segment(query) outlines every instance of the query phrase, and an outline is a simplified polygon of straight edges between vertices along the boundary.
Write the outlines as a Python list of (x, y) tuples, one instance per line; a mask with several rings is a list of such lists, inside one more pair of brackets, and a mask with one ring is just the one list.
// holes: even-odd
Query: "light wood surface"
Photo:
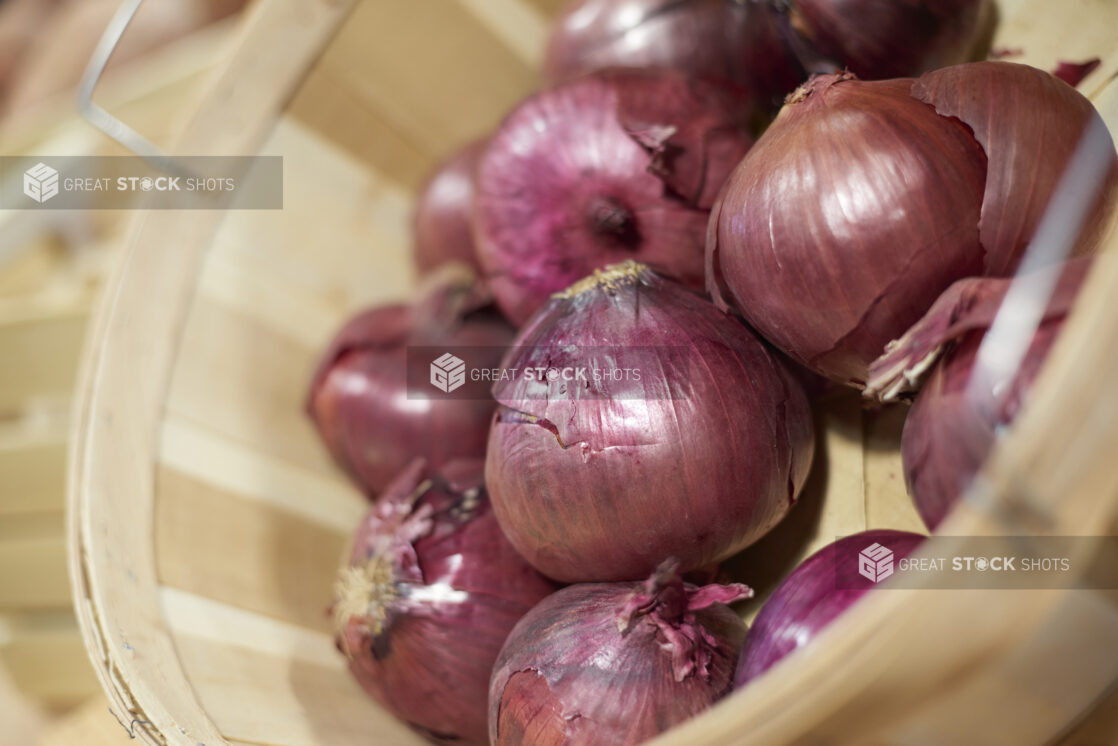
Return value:
[[(411, 191), (434, 160), (487, 129), (536, 82), (531, 41), (556, 5), (549, 0), (502, 0), (499, 7), (443, 0), (421, 7), (398, 0), (359, 3), (347, 18), (347, 5), (263, 0), (229, 64), (184, 137), (196, 153), (258, 150), (285, 156), (285, 210), (281, 213), (148, 216), (138, 228), (94, 331), (81, 382), (82, 402), (71, 459), (72, 569), (84, 633), (114, 710), (124, 720), (150, 721), (136, 733), (145, 743), (316, 746), (423, 743), (365, 699), (334, 654), (323, 613), (348, 530), (365, 505), (323, 453), (302, 413), (302, 397), (316, 356), (335, 325), (361, 305), (406, 296), (413, 284), (407, 256)], [(1029, 744), (1060, 736), (1118, 674), (1118, 659), (1097, 652), (1118, 647), (1115, 605), (1095, 594), (1065, 591), (997, 592), (914, 590), (878, 594), (828, 630), (808, 654), (795, 655), (760, 682), (657, 741), (660, 745), (950, 743)], [(1118, 502), (1118, 394), (1102, 371), (1118, 368), (1118, 350), (1097, 340), (1118, 338), (1118, 315), (1107, 312), (1118, 289), (1118, 264), (1110, 261), (1097, 271), (1026, 416), (1002, 445), (985, 478), (992, 505), (1027, 494), (1058, 517), (1063, 531), (1088, 534), (1112, 527)], [(775, 536), (733, 561), (733, 571), (760, 591), (748, 617), (783, 574), (816, 547), (866, 527), (920, 528), (904, 489), (896, 447), (903, 410), (864, 414), (855, 398), (839, 398), (820, 411), (819, 463), (800, 505)], [(1048, 67), (1053, 60), (1103, 56), (1105, 69), (1118, 69), (1118, 51), (1100, 28), (1118, 28), (1118, 4), (1002, 2), (1003, 22), (996, 44), (1024, 50), (1020, 60)], [(1005, 531), (1005, 523), (964, 507), (942, 531), (946, 535)], [(1083, 84), (1102, 102), (1114, 94), (1097, 72)]]

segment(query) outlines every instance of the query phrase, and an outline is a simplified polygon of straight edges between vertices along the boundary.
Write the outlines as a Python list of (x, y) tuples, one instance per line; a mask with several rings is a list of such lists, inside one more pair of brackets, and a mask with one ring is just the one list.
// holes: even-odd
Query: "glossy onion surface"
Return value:
[[(1022, 65), (992, 62), (963, 65), (932, 72), (916, 80), (860, 81), (848, 73), (817, 77), (799, 90), (731, 176), (713, 212), (708, 240), (708, 285), (721, 301), (735, 305), (758, 332), (803, 364), (837, 381), (862, 386), (870, 363), (883, 353), (885, 344), (903, 334), (953, 281), (972, 276), (1003, 276), (1014, 271), (1082, 135), (1100, 131), (1102, 121), (1086, 99), (1050, 74)], [(1098, 159), (1110, 168), (1102, 183), (1074, 182), (1090, 207), (1085, 229), (1077, 239), (1075, 253), (1093, 251), (1114, 203), (1118, 175), (1113, 144), (1105, 133), (1095, 141)]]
[(463, 262), (477, 270), (479, 266), (474, 245), (473, 232), (473, 219), (476, 167), (485, 146), (484, 140), (467, 146), (439, 165), (422, 188), (418, 197), (414, 221), (415, 239), (415, 259), (418, 271), (426, 273), (447, 262), (454, 261)]
[(371, 497), (376, 494), (415, 457), (424, 457), (434, 469), (457, 458), (483, 458), (493, 402), (489, 399), (409, 396), (407, 353), (408, 346), (467, 346), (475, 348), (478, 364), (495, 365), (515, 332), (496, 312), (472, 277), (444, 272), (412, 306), (393, 305), (374, 308), (358, 314), (343, 327), (324, 353), (311, 385), (307, 403), (308, 411), (333, 457)]
[(777, 357), (746, 328), (702, 297), (630, 261), (599, 272), (558, 295), (526, 325), (502, 365), (507, 369), (640, 371), (640, 377), (530, 381), (523, 376), (496, 384), (494, 394), (499, 404), (488, 446), (486, 480), (499, 519), (510, 540), (528, 560), (550, 577), (569, 582), (642, 578), (669, 556), (679, 558), (683, 573), (715, 563), (747, 546), (771, 529), (792, 507), (809, 470), (813, 448), (811, 419), (804, 392)]
[(892, 551), (896, 560), (907, 557), (926, 539), (922, 535), (892, 530), (871, 530), (843, 538), (823, 548), (801, 563), (776, 589), (765, 603), (750, 628), (738, 665), (734, 686), (744, 686), (789, 654), (811, 643), (818, 633), (875, 587), (875, 583), (858, 574), (859, 553), (876, 542)]

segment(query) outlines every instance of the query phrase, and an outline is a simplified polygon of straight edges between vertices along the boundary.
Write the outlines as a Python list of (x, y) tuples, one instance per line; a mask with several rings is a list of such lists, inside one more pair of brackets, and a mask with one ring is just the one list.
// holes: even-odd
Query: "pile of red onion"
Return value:
[(742, 687), (763, 673), (787, 655), (810, 644), (817, 634), (871, 590), (877, 587), (876, 582), (859, 575), (859, 553), (877, 543), (891, 551), (895, 561), (906, 557), (916, 550), (926, 538), (918, 534), (889, 530), (872, 530), (846, 537), (826, 546), (801, 563), (776, 589), (765, 603), (749, 630), (736, 671), (735, 686)]
[(491, 678), (489, 700), (489, 736), (492, 746), (590, 746), (595, 743), (634, 746), (699, 713), (730, 690), (745, 630), (742, 620), (725, 604), (753, 595), (749, 588), (740, 584), (695, 586), (682, 582), (675, 563), (667, 561), (642, 583), (580, 584), (560, 590), (535, 607), (514, 628), (500, 654)]
[(449, 270), (434, 277), (415, 304), (380, 306), (357, 315), (342, 328), (322, 357), (310, 387), (306, 406), (323, 440), (336, 460), (369, 495), (375, 495), (416, 456), (426, 459), (433, 469), (458, 458), (483, 458), (493, 401), (435, 397), (411, 389), (407, 372), (407, 347), (412, 346), (466, 346), (476, 349), (478, 364), (495, 365), (514, 332), (491, 306), (487, 294), (470, 274)]
[(926, 315), (880, 359), (871, 366), (867, 394), (889, 400), (912, 390), (930, 368), (929, 373), (904, 424), (902, 454), (907, 487), (925, 524), (934, 531), (968, 486), (986, 459), (1000, 432), (1010, 425), (1024, 405), (1034, 381), (1058, 335), (1092, 264), (1087, 256), (1040, 272), (1057, 275), (1053, 292), (1019, 366), (1007, 373), (977, 367), (980, 347), (1005, 298), (1012, 280), (983, 278), (965, 280), (952, 285)]
[(604, 265), (629, 259), (639, 260), (695, 288), (703, 287), (703, 251), (709, 209), (725, 179), (752, 143), (731, 97), (724, 90), (667, 70), (617, 70), (604, 72), (540, 92), (528, 99), (507, 117), (492, 138), (479, 166), (476, 205), (476, 235), (479, 258), (501, 309), (516, 325), (523, 322), (552, 295)]
[[(802, 364), (835, 380), (860, 386), (866, 381), (868, 365), (884, 352), (885, 345), (905, 332), (953, 281), (972, 276), (1007, 276), (1016, 266), (1087, 127), (1102, 127), (1098, 113), (1080, 93), (1045, 72), (1021, 65), (991, 62), (962, 65), (929, 73), (916, 80), (860, 81), (848, 73), (817, 77), (797, 91), (771, 126), (730, 177), (712, 214), (708, 247), (708, 285), (721, 301), (734, 305), (758, 332)], [(1113, 206), (1118, 174), (1113, 143), (1108, 136), (1094, 157), (1112, 163), (1102, 188), (1078, 185), (1092, 209), (1074, 251), (1085, 254), (1094, 248)]]
[[(880, 529), (841, 539), (810, 556), (779, 584), (748, 631), (728, 604), (753, 595), (744, 584), (689, 584), (721, 576), (720, 563), (769, 534), (754, 550), (764, 561), (775, 544), (783, 563), (806, 546), (771, 530), (795, 508), (815, 455), (812, 412), (802, 384), (858, 387), (875, 403), (916, 396), (900, 442), (906, 482), (924, 522), (934, 530), (980, 469), (998, 436), (1017, 416), (1083, 281), (1118, 196), (1118, 156), (1091, 102), (1054, 76), (1027, 66), (990, 61), (939, 68), (969, 58), (990, 16), (990, 0), (576, 0), (561, 14), (548, 44), (544, 88), (518, 104), (495, 130), (442, 163), (420, 191), (415, 216), (415, 262), (427, 283), (413, 303), (373, 308), (353, 318), (329, 345), (311, 385), (306, 406), (330, 452), (374, 502), (338, 580), (333, 608), (338, 642), (356, 679), (375, 700), (434, 742), (501, 746), (636, 746), (702, 711), (802, 647), (877, 585), (858, 573), (860, 552), (883, 547), (900, 560), (917, 550), (925, 536)], [(1013, 280), (1054, 292), (1016, 357), (998, 352), (995, 320), (1020, 264), (1041, 270)], [(1070, 262), (1043, 267), (1052, 224), (1041, 222), (1055, 197), (1076, 202), (1078, 229), (1064, 231)], [(461, 380), (493, 382), (490, 397), (438, 382), (436, 361), (471, 357)], [(1098, 166), (1094, 175), (1068, 165), (1086, 160)], [(780, 113), (755, 141), (785, 93)]]
[[(809, 471), (813, 449), (811, 416), (804, 393), (776, 355), (741, 324), (698, 295), (633, 261), (597, 272), (553, 298), (521, 331), (502, 367), (520, 370), (588, 371), (585, 377), (534, 380), (521, 376), (494, 386), (498, 404), (487, 452), (486, 480), (500, 524), (515, 547), (542, 572), (561, 581), (629, 580), (646, 576), (666, 557), (677, 557), (684, 572), (701, 568), (736, 553), (769, 531), (792, 507)], [(634, 370), (637, 376), (609, 376), (590, 372)]]
[(482, 480), (482, 463), (459, 460), (436, 472), (416, 460), (394, 480), (358, 528), (347, 567), (339, 574), (333, 610), (338, 641), (356, 678), (371, 696), (414, 728), (440, 743), (487, 744), (486, 694), (491, 671), (505, 639), (521, 617), (555, 588), (521, 559), (504, 538), (492, 513)]

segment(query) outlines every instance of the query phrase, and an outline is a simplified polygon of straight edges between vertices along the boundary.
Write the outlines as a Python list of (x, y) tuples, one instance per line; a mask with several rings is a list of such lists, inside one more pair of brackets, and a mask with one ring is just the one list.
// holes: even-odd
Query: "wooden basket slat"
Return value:
[(546, 17), (552, 18), (558, 14), (562, 8), (569, 4), (572, 0), (524, 0), (533, 6)]
[(163, 466), (156, 471), (156, 488), (160, 497), (156, 510), (155, 539), (159, 581), (166, 585), (324, 632), (330, 629), (328, 613), (336, 570), (343, 556), (348, 537), (345, 533), (314, 525), (258, 501), (247, 500)]
[[(354, 160), (318, 134), (290, 118), (278, 119), (261, 152), (284, 157), (285, 178), (284, 201), (291, 209), (280, 211), (252, 211), (229, 213), (206, 259), (258, 276), (258, 284), (276, 283), (280, 288), (292, 288), (301, 294), (292, 303), (311, 297), (331, 305), (340, 324), (343, 315), (366, 304), (404, 298), (413, 283), (413, 270), (408, 252), (411, 238), (411, 196), (395, 183)], [(270, 304), (260, 315), (279, 328), (300, 323)], [(327, 340), (319, 338), (314, 346), (321, 347)]]
[[(286, 512), (311, 524), (349, 534), (368, 509), (368, 500), (339, 475), (325, 476), (261, 454), (240, 443), (217, 436), (203, 426), (169, 417), (163, 424), (160, 441), (159, 464), (246, 500), (262, 503), (269, 507)], [(314, 495), (314, 500), (308, 500), (307, 495)]]
[(9, 416), (22, 412), (30, 401), (43, 398), (68, 398), (74, 386), (76, 373), (89, 318), (89, 305), (82, 304), (77, 307), (32, 311), (22, 318), (5, 320), (0, 326), (0, 349), (4, 350), (5, 360), (0, 366), (0, 417)]
[[(294, 101), (293, 115), (317, 126), (327, 138), (369, 160), (376, 170), (400, 179), (405, 186), (417, 187), (426, 169), (464, 143), (489, 131), (504, 113), (538, 84), (536, 72), (498, 39), (478, 17), (457, 3), (444, 0), (420, 4), (407, 0), (382, 0), (360, 4), (315, 67), (316, 71)], [(391, 149), (358, 143), (387, 135), (388, 139), (426, 157), (426, 162), (402, 169)], [(329, 120), (313, 113), (328, 97), (351, 97), (353, 101), (329, 103)]]
[(419, 746), (425, 742), (401, 723), (368, 702), (368, 698), (352, 679), (335, 668), (259, 654), (247, 649), (188, 636), (179, 636), (176, 644), (184, 666), (208, 714), (228, 737), (271, 746), (370, 746)]
[(550, 29), (549, 18), (527, 0), (457, 0), (458, 4), (477, 18), (503, 44), (535, 71), (539, 68), (543, 60), (545, 46)]
[(289, 406), (303, 399), (318, 354), (278, 331), (221, 304), (199, 297), (186, 324), (179, 354), (181, 363), (175, 370), (167, 400), (167, 412), (187, 421), (202, 424), (225, 437), (258, 447), (265, 454), (314, 471), (333, 473), (333, 465), (300, 407)]
[[(66, 560), (67, 549), (64, 531), (64, 520), (62, 512), (46, 516), (53, 519), (54, 529), (49, 535), (20, 538), (8, 537), (0, 541), (0, 611), (7, 610), (60, 609), (66, 607), (71, 599)], [(5, 519), (14, 522), (16, 518)]]
[(160, 592), (161, 604), (172, 628), (177, 635), (182, 635), (246, 649), (263, 656), (289, 660), (296, 659), (326, 668), (341, 669), (345, 667), (344, 659), (338, 654), (332, 634), (288, 623), (238, 607), (221, 603), (210, 598), (164, 586)]
[(64, 432), (28, 433), (28, 427), (21, 425), (0, 425), (0, 517), (40, 511), (55, 511), (59, 513), (63, 510), (66, 450), (67, 445)]
[(1102, 62), (1078, 88), (1092, 99), (1118, 72), (1118, 50), (1114, 29), (1118, 28), (1118, 4), (1104, 0), (1061, 0), (1058, 12), (1049, 0), (998, 0), (997, 5), (1001, 12), (1001, 20), (995, 37), (994, 48), (1013, 52), (1006, 60), (1032, 65), (1041, 69), (1053, 70), (1060, 61), (1080, 63), (1096, 57)]
[(69, 609), (61, 609), (46, 612), (0, 613), (0, 666), (16, 683), (22, 694), (54, 711), (66, 710), (85, 700), (97, 690), (95, 676), (88, 664), (82, 637)]

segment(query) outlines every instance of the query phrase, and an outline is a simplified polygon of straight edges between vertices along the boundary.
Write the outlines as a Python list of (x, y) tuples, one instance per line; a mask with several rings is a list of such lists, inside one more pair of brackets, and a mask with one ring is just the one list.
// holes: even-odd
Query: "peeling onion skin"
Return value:
[[(912, 94), (945, 117), (955, 117), (968, 125), (990, 160), (979, 225), (981, 242), (986, 252), (986, 274), (998, 277), (1013, 272), (1087, 127), (1092, 120), (1105, 131), (1101, 118), (1089, 100), (1069, 85), (1046, 72), (1026, 65), (1006, 62), (981, 62), (951, 67), (925, 74), (913, 84)], [(1090, 253), (1097, 248), (1118, 198), (1118, 158), (1112, 141), (1106, 137), (1109, 147), (1097, 154), (1098, 159), (1109, 159), (1111, 163), (1103, 188), (1094, 195), (1090, 216), (1073, 252), (1076, 256)]]
[(479, 167), (475, 234), (480, 261), (502, 311), (515, 324), (521, 324), (550, 297), (595, 269), (630, 258), (642, 261), (698, 289), (703, 285), (703, 248), (708, 212), (723, 181), (753, 142), (724, 91), (669, 70), (609, 70), (540, 92), (525, 101), (507, 117), (491, 140)]
[(728, 692), (746, 627), (726, 604), (753, 594), (742, 585), (709, 585), (701, 588), (684, 584), (668, 562), (643, 583), (581, 584), (565, 588), (540, 603), (517, 624), (499, 655), (489, 687), (489, 742), (494, 746), (635, 746), (700, 713)]
[[(793, 651), (810, 644), (817, 634), (876, 586), (873, 582), (857, 575), (858, 553), (875, 542), (892, 550), (897, 560), (912, 554), (927, 537), (918, 534), (893, 530), (871, 530), (843, 538), (821, 549), (802, 562), (772, 593), (751, 625), (739, 660), (735, 678), (735, 688), (744, 687)], [(840, 571), (850, 582), (837, 583)]]
[(432, 278), (430, 287), (413, 306), (391, 305), (366, 310), (349, 320), (324, 352), (308, 392), (307, 411), (333, 458), (371, 498), (416, 457), (425, 457), (434, 469), (457, 458), (483, 458), (494, 401), (475, 399), (408, 399), (407, 346), (414, 345), (476, 346), (481, 357), (489, 347), (491, 359), (478, 364), (496, 366), (501, 349), (513, 339), (514, 331), (490, 304), (473, 275), (449, 267)]
[(804, 391), (775, 354), (735, 319), (719, 311), (709, 301), (637, 264), (628, 262), (600, 272), (554, 299), (525, 326), (503, 364), (506, 368), (561, 367), (624, 367), (623, 355), (646, 349), (638, 363), (646, 369), (638, 384), (595, 383), (569, 389), (560, 380), (546, 385), (546, 398), (522, 379), (496, 383), (493, 393), (500, 406), (495, 414), (487, 454), (486, 481), (499, 521), (513, 545), (544, 574), (564, 582), (631, 580), (647, 576), (666, 556), (678, 557), (683, 573), (716, 563), (758, 540), (788, 513), (805, 482), (813, 454), (812, 422)]
[[(882, 354), (886, 343), (904, 333), (952, 282), (970, 276), (1006, 276), (1015, 270), (1087, 124), (1102, 126), (1100, 117), (1083, 95), (1043, 71), (1012, 63), (983, 61), (933, 71), (916, 80), (859, 81), (850, 74), (817, 77), (800, 89), (730, 178), (712, 212), (707, 251), (708, 286), (718, 302), (734, 304), (755, 329), (796, 360), (837, 381), (861, 387), (866, 381), (868, 364)], [(1099, 157), (1112, 163), (1101, 190), (1084, 196), (1092, 201), (1087, 224), (1076, 241), (1075, 255), (1095, 251), (1118, 195), (1118, 157), (1108, 136)]]
[(831, 62), (836, 69), (847, 69), (864, 79), (881, 79), (912, 76), (934, 69), (965, 62), (976, 45), (988, 0), (794, 0), (790, 13), (792, 26), (807, 40), (812, 53)]
[(477, 163), (485, 147), (485, 141), (477, 141), (463, 148), (439, 165), (420, 190), (414, 219), (416, 267), (421, 274), (427, 274), (442, 264), (455, 261), (464, 263), (479, 271), (480, 267), (476, 254), (473, 235), (473, 211)]
[(766, 0), (577, 0), (567, 5), (555, 22), (548, 42), (544, 66), (545, 80), (555, 84), (610, 67), (668, 67), (697, 78), (735, 86), (744, 94), (746, 110), (758, 104), (763, 110), (799, 85), (807, 77), (784, 37), (791, 32), (783, 15)]
[(817, 76), (797, 92), (730, 177), (712, 213), (707, 249), (708, 286), (719, 302), (730, 301), (759, 333), (805, 366), (842, 383), (864, 383), (868, 364), (895, 338), (912, 325), (953, 280), (983, 272), (977, 226), (985, 175), (985, 155), (965, 127), (910, 97), (911, 80), (859, 81), (848, 74)]
[[(966, 394), (975, 366), (979, 347), (1010, 286), (1010, 280), (978, 279), (957, 283), (944, 295), (951, 303), (940, 304), (909, 332), (919, 343), (910, 346), (910, 359), (923, 359), (939, 350), (943, 352), (905, 420), (901, 448), (906, 484), (920, 516), (931, 531), (937, 528), (980, 470), (1002, 430), (1011, 425), (1026, 402), (1034, 382), (1071, 309), (1091, 265), (1089, 256), (1072, 261), (1063, 267), (1052, 298), (1020, 366), (1011, 378), (993, 383), (1001, 396), (978, 400)], [(921, 335), (927, 329), (937, 333)]]
[(459, 461), (447, 466), (441, 474), (433, 473), (419, 459), (398, 476), (357, 529), (349, 565), (339, 576), (334, 611), (339, 647), (347, 656), (351, 672), (370, 696), (434, 742), (487, 745), (487, 686), (494, 663), (504, 641), (519, 619), (556, 588), (527, 564), (505, 540), (492, 513), (482, 484), (482, 461)]

